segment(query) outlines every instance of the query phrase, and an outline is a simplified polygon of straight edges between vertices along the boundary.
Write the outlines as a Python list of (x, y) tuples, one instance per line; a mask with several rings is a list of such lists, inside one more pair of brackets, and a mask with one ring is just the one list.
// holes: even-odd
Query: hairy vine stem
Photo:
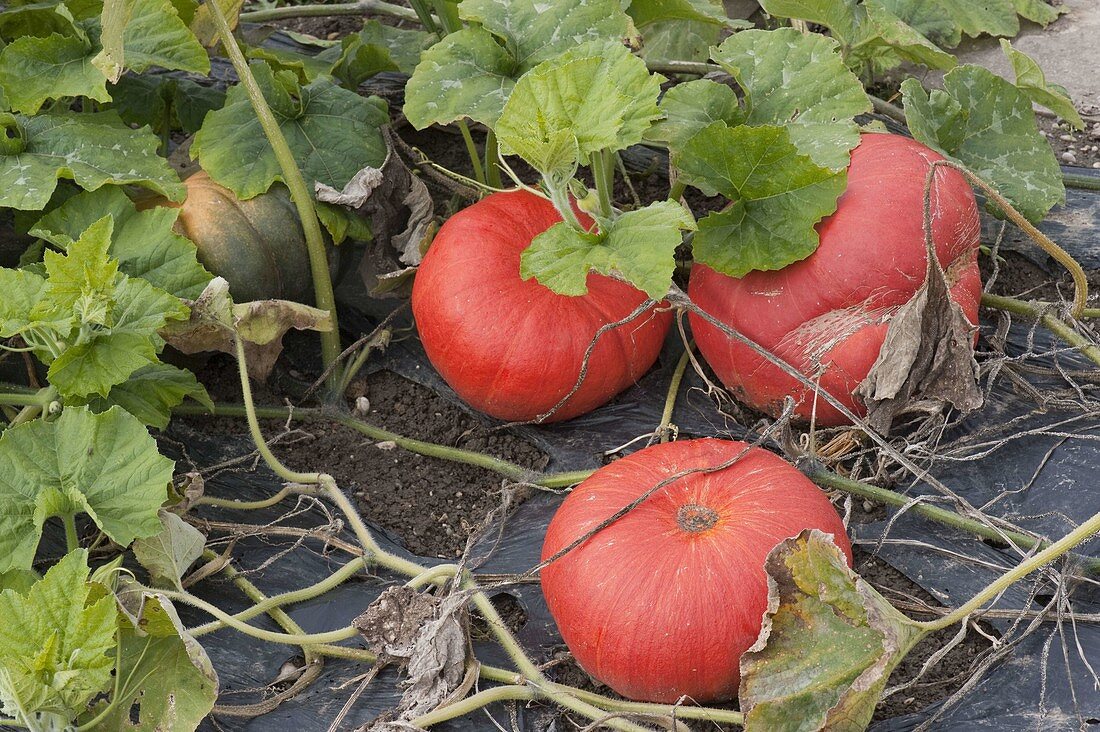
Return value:
[[(275, 155), (297, 211), (305, 235), (317, 308), (329, 312), (333, 328), (320, 334), (322, 363), (326, 367), (337, 359), (340, 352), (340, 338), (333, 287), (330, 275), (325, 243), (310, 191), (286, 140), (234, 37), (224, 11), (216, 1), (207, 5), (221, 41), (248, 96), (261, 126)], [(338, 383), (338, 376), (334, 373), (329, 378), (328, 385), (334, 389)]]
[(240, 13), (239, 17), (240, 21), (257, 23), (303, 17), (323, 17), (348, 15), (361, 16), (374, 13), (411, 21), (418, 21), (418, 16), (414, 11), (408, 8), (381, 0), (360, 0), (357, 2), (314, 5), (310, 4), (294, 5)]
[[(1095, 343), (1078, 332), (1063, 320), (1052, 313), (1053, 304), (1031, 303), (1021, 300), (987, 293), (983, 293), (980, 300), (983, 306), (1009, 312), (1038, 321), (1056, 336), (1077, 350), (1100, 367), (1100, 347)], [(1081, 313), (1087, 317), (1093, 309), (1087, 309)]]

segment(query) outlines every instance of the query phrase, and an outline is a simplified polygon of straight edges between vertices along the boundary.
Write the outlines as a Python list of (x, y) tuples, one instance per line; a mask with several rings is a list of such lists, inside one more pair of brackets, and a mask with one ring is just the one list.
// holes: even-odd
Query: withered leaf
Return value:
[(346, 206), (371, 219), (373, 240), (360, 265), (360, 273), (367, 288), (376, 294), (388, 294), (393, 288), (380, 287), (379, 281), (391, 273), (419, 265), (423, 255), (424, 245), (432, 233), (434, 220), (434, 204), (425, 183), (411, 172), (394, 149), (387, 130), (388, 155), (380, 168), (367, 167), (358, 172), (340, 192), (319, 182), (316, 186), (316, 194), (319, 201)]
[(159, 333), (168, 343), (186, 355), (210, 350), (235, 354), (235, 338), (240, 337), (244, 343), (248, 370), (253, 379), (266, 380), (282, 350), (282, 338), (289, 329), (327, 331), (332, 327), (331, 315), (326, 311), (290, 301), (278, 300), (264, 300), (238, 304), (233, 303), (228, 292), (228, 283), (221, 277), (212, 279), (196, 302), (186, 301), (191, 308), (190, 317), (187, 321), (172, 323)]
[(388, 588), (365, 612), (353, 621), (371, 650), (385, 658), (405, 661), (407, 677), (404, 693), (395, 717), (380, 720), (370, 729), (379, 731), (400, 728), (402, 724), (437, 707), (461, 687), (472, 661), (468, 630), (467, 598), (461, 593), (438, 597), (401, 586)]
[(946, 276), (935, 255), (929, 254), (926, 281), (909, 302), (902, 306), (892, 318), (878, 358), (856, 392), (867, 407), (869, 425), (886, 434), (897, 415), (910, 411), (938, 412), (947, 403), (964, 413), (980, 407), (984, 399), (978, 384), (978, 366), (975, 359), (972, 336), (974, 328), (959, 305), (951, 299)]
[(927, 632), (893, 607), (882, 596), (848, 568), (846, 560), (829, 535), (813, 529), (781, 542), (768, 556), (765, 566), (769, 576), (769, 604), (758, 641), (742, 656), (739, 698), (747, 732), (794, 729), (804, 732), (819, 730), (853, 732), (867, 728), (891, 671)]

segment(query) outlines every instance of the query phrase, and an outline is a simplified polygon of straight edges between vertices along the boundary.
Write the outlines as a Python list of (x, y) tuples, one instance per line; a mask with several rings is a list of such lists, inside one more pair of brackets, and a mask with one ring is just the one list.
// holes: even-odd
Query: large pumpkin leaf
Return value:
[(113, 113), (91, 114), (50, 114), (31, 117), (0, 115), (0, 128), (16, 137), (6, 146), (0, 147), (0, 206), (24, 210), (41, 210), (49, 201), (60, 178), (72, 179), (85, 190), (95, 190), (106, 184), (137, 184), (155, 190), (176, 201), (184, 199), (185, 191), (177, 176), (165, 159), (155, 154), (159, 141), (147, 127), (135, 130), (128, 127)]
[(41, 219), (31, 232), (65, 250), (93, 224), (105, 215), (111, 215), (114, 223), (108, 254), (118, 261), (120, 271), (132, 277), (138, 277), (179, 298), (196, 299), (213, 276), (197, 261), (195, 245), (187, 238), (175, 233), (172, 228), (179, 214), (179, 209), (159, 206), (139, 212), (130, 199), (118, 187), (105, 187), (93, 192), (82, 193), (70, 199)]
[(660, 115), (657, 101), (663, 77), (651, 75), (643, 62), (618, 43), (595, 42), (575, 48), (539, 65), (523, 76), (516, 85), (495, 127), (502, 153), (519, 155), (545, 175), (555, 171), (566, 171), (578, 163), (587, 164), (591, 154), (601, 150), (620, 150), (641, 141), (643, 134)]
[(858, 4), (853, 0), (762, 0), (762, 5), (767, 12), (780, 17), (797, 18), (825, 25), (840, 43), (847, 61), (854, 67), (890, 68), (905, 60), (935, 68), (948, 69), (955, 65), (955, 58), (943, 51), (892, 11), (891, 6), (879, 0), (864, 0), (863, 4)]
[(126, 681), (120, 687), (114, 706), (102, 723), (101, 729), (122, 732), (159, 732), (163, 730), (194, 730), (212, 710), (218, 694), (218, 677), (204, 649), (186, 630), (170, 601), (163, 594), (124, 590), (119, 598), (126, 609), (119, 613), (119, 664), (116, 674)]
[(113, 598), (102, 585), (88, 583), (89, 570), (86, 550), (76, 550), (66, 555), (39, 580), (23, 591), (7, 589), (0, 593), (0, 616), (5, 620), (0, 626), (0, 702), (6, 715), (25, 723), (38, 720), (39, 714), (71, 723), (93, 697), (110, 686), (114, 657), (108, 653), (114, 648), (118, 622)]
[(170, 321), (186, 318), (187, 310), (177, 298), (141, 280), (118, 273), (118, 262), (108, 257), (113, 221), (108, 215), (88, 228), (77, 241), (71, 242), (65, 254), (47, 250), (44, 259), (45, 278), (30, 272), (0, 268), (0, 284), (8, 295), (0, 309), (1, 336), (20, 335), (49, 366), (49, 381), (65, 397), (85, 398), (91, 395), (104, 395), (144, 365), (155, 363), (163, 342), (157, 331)]
[[(167, 69), (189, 71), (206, 75), (210, 70), (209, 57), (202, 45), (180, 17), (176, 8), (170, 0), (117, 0), (124, 8), (124, 15), (115, 17), (116, 22), (122, 21), (123, 62), (122, 67), (140, 73), (154, 66)], [(105, 12), (103, 27), (104, 35), (109, 31)], [(105, 3), (105, 10), (110, 3)]]
[(95, 50), (86, 39), (55, 34), (43, 38), (27, 36), (19, 38), (0, 51), (0, 85), (9, 106), (13, 111), (34, 115), (47, 100), (73, 96), (82, 96), (101, 102), (111, 101), (106, 88), (107, 79), (100, 69), (89, 63)]
[(853, 117), (871, 111), (871, 104), (858, 78), (848, 70), (839, 54), (837, 41), (815, 34), (803, 34), (791, 27), (772, 31), (754, 30), (737, 33), (712, 52), (713, 59), (730, 74), (744, 91), (747, 114), (743, 123), (753, 125), (786, 125), (795, 146), (820, 166), (836, 169), (847, 168), (850, 152), (859, 142), (859, 131)]
[(675, 266), (674, 252), (682, 240), (681, 231), (695, 229), (693, 217), (682, 205), (671, 201), (658, 201), (642, 209), (626, 212), (614, 220), (602, 222), (600, 232), (579, 232), (562, 221), (536, 237), (521, 256), (521, 275), (524, 280), (534, 277), (543, 285), (560, 294), (581, 296), (587, 292), (587, 275), (592, 270), (605, 274), (616, 272), (654, 299), (660, 299), (667, 293)]
[(916, 139), (961, 163), (992, 184), (1029, 220), (1037, 223), (1055, 205), (1063, 201), (1065, 194), (1060, 168), (1049, 144), (1038, 130), (1030, 98), (1011, 83), (980, 67), (965, 64), (944, 76), (944, 90), (925, 91), (916, 79), (907, 79), (901, 86), (908, 125)]
[(752, 26), (749, 22), (729, 18), (721, 0), (632, 0), (627, 11), (633, 20), (642, 38), (641, 56), (650, 62), (676, 61), (705, 61), (708, 57), (710, 47), (718, 43), (724, 29), (745, 28)]
[(183, 590), (181, 580), (191, 565), (201, 557), (206, 544), (206, 538), (201, 531), (187, 523), (178, 514), (162, 509), (158, 513), (162, 526), (161, 531), (153, 536), (137, 539), (132, 546), (135, 557), (149, 573), (151, 580), (159, 586), (173, 587), (178, 590)]
[(954, 48), (961, 42), (962, 34), (961, 29), (954, 19), (950, 10), (941, 0), (880, 0), (881, 5), (934, 44), (944, 48)]
[[(322, 78), (302, 88), (293, 74), (286, 72), (275, 73), (265, 62), (253, 62), (250, 67), (310, 187), (319, 182), (340, 189), (363, 167), (381, 165), (387, 153), (380, 127), (389, 121), (385, 103), (377, 97), (364, 98), (335, 84), (331, 79)], [(211, 177), (243, 199), (248, 199), (267, 191), (274, 182), (283, 180), (282, 171), (251, 105), (243, 84), (229, 90), (224, 108), (208, 113), (192, 144), (191, 153)]]
[(87, 513), (111, 540), (125, 546), (137, 538), (155, 535), (161, 528), (156, 511), (166, 499), (174, 463), (159, 454), (155, 441), (137, 419), (117, 407), (101, 414), (94, 414), (85, 407), (68, 407), (55, 422), (36, 420), (7, 429), (0, 438), (0, 571), (30, 567), (41, 536), (43, 523), (49, 518)]
[(167, 427), (171, 417), (171, 410), (189, 397), (212, 411), (214, 406), (204, 386), (199, 383), (191, 371), (162, 363), (154, 363), (143, 367), (134, 372), (123, 382), (112, 387), (106, 397), (93, 396), (89, 399), (69, 398), (68, 403), (74, 405), (85, 403), (96, 413), (104, 412), (115, 406), (120, 407), (134, 416), (146, 425), (160, 429)]
[(849, 569), (844, 557), (829, 535), (810, 529), (782, 542), (770, 552), (765, 565), (769, 575), (769, 604), (758, 641), (742, 656), (739, 698), (747, 732), (789, 729), (796, 719), (798, 730), (862, 730), (868, 725), (891, 671), (927, 632), (890, 605), (888, 601)]
[(561, 0), (547, 4), (536, 0), (462, 0), (458, 12), (471, 26), (447, 36), (425, 52), (406, 86), (406, 99), (403, 111), (415, 128), (422, 129), (432, 124), (445, 124), (467, 117), (492, 127), (500, 115), (517, 79), (541, 62), (583, 42), (598, 39), (618, 41), (631, 34), (631, 23), (618, 0)]
[(1045, 107), (1079, 130), (1084, 128), (1084, 123), (1072, 102), (1067, 91), (1062, 87), (1048, 83), (1039, 65), (1029, 56), (1014, 48), (1007, 39), (1001, 39), (1000, 43), (1003, 51), (1012, 66), (1016, 79), (1016, 87), (1035, 103)]
[(747, 113), (740, 105), (736, 92), (729, 86), (705, 79), (699, 79), (674, 86), (663, 95), (659, 106), (664, 117), (653, 125), (645, 134), (648, 139), (668, 143), (670, 150), (679, 151), (693, 135), (714, 122), (723, 122), (732, 127), (744, 122)]
[(728, 207), (702, 219), (693, 241), (693, 255), (696, 260), (733, 277), (740, 277), (752, 270), (775, 270), (806, 257), (815, 251), (819, 241), (814, 225), (836, 209), (836, 202), (846, 186), (846, 171), (837, 172), (817, 165), (794, 145), (787, 128), (772, 126), (730, 126), (718, 121), (696, 133), (672, 159), (683, 180), (710, 195), (719, 193), (733, 201)]

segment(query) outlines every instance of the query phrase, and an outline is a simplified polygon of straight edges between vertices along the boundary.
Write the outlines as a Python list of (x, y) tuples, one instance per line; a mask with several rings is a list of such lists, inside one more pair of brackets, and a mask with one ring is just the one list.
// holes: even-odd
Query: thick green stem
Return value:
[(605, 149), (593, 154), (591, 158), (591, 165), (592, 173), (597, 192), (600, 214), (605, 217), (610, 217), (613, 213), (614, 152), (609, 149)]
[[(223, 11), (217, 2), (207, 4), (221, 41), (227, 52), (241, 83), (245, 88), (258, 120), (272, 148), (302, 224), (307, 246), (317, 308), (330, 312), (332, 329), (321, 333), (321, 353), (323, 365), (326, 369), (336, 361), (341, 350), (334, 293), (330, 275), (326, 248), (311, 194), (286, 140), (233, 35)], [(327, 382), (334, 390), (338, 382), (339, 374), (333, 369)]]
[(436, 15), (439, 19), (446, 34), (454, 33), (462, 29), (463, 25), (458, 10), (458, 3), (445, 0), (432, 0)]
[(722, 71), (722, 68), (714, 64), (703, 62), (671, 60), (663, 62), (646, 61), (648, 70), (655, 73), (670, 74), (689, 74), (693, 75), (704, 76), (710, 73)]
[(660, 424), (657, 429), (656, 433), (662, 443), (667, 442), (669, 430), (678, 394), (686, 368), (690, 360), (694, 341), (688, 343), (683, 353), (677, 363), (672, 375), (666, 396)]
[(1070, 533), (999, 577), (966, 603), (940, 619), (919, 623), (922, 628), (933, 631), (948, 627), (964, 620), (1011, 585), (1025, 576), (1060, 557), (1079, 545), (1100, 533), (1100, 513), (1097, 513)]
[[(1043, 307), (1038, 304), (1012, 298), (984, 293), (981, 298), (981, 304), (986, 307), (1002, 310), (1037, 320), (1060, 339), (1078, 350), (1085, 356), (1100, 366), (1100, 347), (1078, 332), (1065, 322), (1051, 313), (1049, 307)], [(1091, 309), (1085, 309), (1081, 316), (1088, 316)]]
[(48, 405), (58, 398), (58, 393), (55, 387), (51, 386), (47, 386), (37, 392), (35, 402), (26, 404), (15, 417), (9, 422), (9, 427), (14, 427), (36, 418), (47, 409)]
[(280, 633), (248, 625), (210, 603), (189, 593), (171, 590), (148, 590), (163, 595), (172, 601), (193, 606), (221, 620), (225, 625), (251, 637), (270, 642), (301, 646), (329, 644), (356, 637), (360, 631), (350, 626), (326, 632), (313, 634), (299, 633)]
[(469, 129), (469, 127), (465, 120), (458, 120), (456, 123), (462, 135), (472, 167), (475, 180), (480, 184), (484, 186), (487, 182), (484, 170), (482, 166), (481, 159)]
[(348, 15), (359, 16), (373, 14), (385, 15), (405, 20), (415, 21), (419, 19), (417, 14), (408, 8), (379, 0), (360, 0), (359, 2), (312, 5), (294, 5), (240, 13), (239, 21), (257, 23), (301, 17), (322, 17)]
[(499, 145), (494, 131), (490, 128), (486, 134), (484, 154), (484, 163), (486, 178), (486, 184), (492, 188), (499, 189), (503, 188), (502, 176), (499, 161)]
[(75, 514), (68, 513), (61, 516), (65, 531), (67, 550), (71, 552), (79, 548), (79, 538), (75, 523)]
[(670, 200), (678, 202), (686, 189), (686, 183), (682, 180), (677, 179), (672, 184), (668, 198)]
[[(357, 574), (365, 570), (369, 562), (366, 556), (354, 558), (323, 580), (307, 587), (258, 600), (253, 598), (256, 604), (231, 616), (238, 621), (243, 622), (263, 613), (269, 613), (282, 607), (312, 600), (330, 591)], [(228, 624), (218, 619), (194, 628), (188, 632), (197, 637), (224, 628)], [(235, 569), (231, 577), (237, 577)]]
[(236, 510), (262, 510), (278, 504), (289, 495), (311, 495), (317, 492), (315, 486), (303, 485), (287, 485), (269, 498), (255, 501), (241, 501), (234, 499), (226, 499), (203, 495), (193, 502), (192, 506), (208, 505)]
[(294, 471), (284, 466), (272, 452), (268, 446), (260, 428), (252, 396), (243, 341), (238, 337), (235, 342), (238, 368), (242, 391), (244, 410), (251, 436), (259, 453), (269, 467), (278, 475), (285, 480), (296, 483), (309, 484), (318, 484), (320, 480), (320, 473), (303, 473)]
[(571, 198), (568, 192), (568, 186), (556, 186), (552, 184), (544, 179), (545, 186), (553, 204), (566, 223), (578, 231), (585, 231), (585, 227), (581, 223), (573, 207)]
[(510, 685), (490, 688), (471, 695), (459, 701), (442, 707), (412, 720), (409, 724), (413, 727), (422, 729), (465, 715), (490, 704), (503, 701), (518, 700), (534, 700), (537, 696), (535, 690), (528, 686)]
[[(844, 477), (823, 468), (807, 470), (807, 476), (818, 485), (886, 505), (901, 508), (909, 505), (908, 510), (946, 526), (962, 530), (988, 540), (999, 542), (1010, 542), (1023, 551), (1029, 551), (1050, 546), (1050, 542), (1022, 533), (1006, 529), (1000, 529), (940, 507), (923, 503), (912, 503), (913, 499), (893, 491)], [(1082, 558), (1084, 570), (1091, 574), (1100, 574), (1100, 559), (1090, 559)]]
[(56, 392), (47, 387), (36, 392), (0, 392), (0, 405), (30, 406), (36, 407), (40, 410), (49, 405), (56, 397)]

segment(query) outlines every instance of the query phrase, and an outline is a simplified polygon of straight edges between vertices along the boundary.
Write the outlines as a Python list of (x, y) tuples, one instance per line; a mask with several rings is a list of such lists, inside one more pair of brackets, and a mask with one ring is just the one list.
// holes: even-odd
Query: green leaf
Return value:
[(652, 24), (644, 29), (643, 47), (638, 54), (649, 63), (664, 63), (680, 61), (706, 62), (709, 57), (709, 49), (720, 41), (723, 35), (722, 27), (710, 23), (684, 20), (676, 20)]
[(172, 476), (174, 462), (160, 455), (155, 442), (138, 419), (118, 408), (96, 415), (84, 407), (67, 407), (55, 422), (36, 420), (9, 428), (0, 437), (0, 549), (0, 571), (30, 567), (46, 520), (51, 517), (87, 513), (114, 542), (127, 547), (134, 539), (155, 535), (161, 528), (156, 512), (167, 497), (167, 488)]
[(1011, 83), (980, 67), (965, 64), (953, 70), (944, 77), (944, 89), (927, 93), (916, 79), (907, 79), (901, 86), (908, 125), (916, 139), (953, 158), (993, 185), (1029, 220), (1037, 223), (1055, 205), (1064, 200), (1065, 192), (1058, 163), (1048, 142), (1039, 132), (1030, 98)]
[(112, 99), (111, 107), (127, 125), (148, 125), (159, 132), (166, 123), (174, 80), (166, 77), (150, 75), (135, 75), (126, 74), (108, 88)]
[(1079, 130), (1084, 128), (1084, 123), (1064, 88), (1048, 83), (1039, 65), (1030, 57), (1014, 48), (1007, 39), (1000, 39), (1001, 48), (1012, 66), (1016, 79), (1016, 86), (1034, 102), (1050, 110)]
[(0, 86), (11, 109), (26, 114), (36, 114), (47, 100), (73, 96), (83, 96), (101, 102), (110, 102), (106, 87), (106, 78), (100, 70), (90, 64), (88, 41), (79, 38), (54, 34), (44, 38), (28, 36), (17, 39), (0, 52)]
[(198, 131), (201, 127), (207, 114), (224, 106), (226, 99), (226, 92), (214, 86), (205, 86), (187, 79), (175, 79), (173, 100), (173, 110), (180, 127), (184, 132), (192, 134)]
[[(30, 332), (24, 331), (24, 337), (50, 366), (48, 378), (64, 397), (103, 396), (141, 367), (157, 362), (157, 354), (164, 344), (158, 332), (169, 321), (187, 318), (187, 309), (179, 299), (139, 279), (118, 273), (118, 262), (107, 255), (112, 233), (112, 218), (107, 216), (86, 229), (79, 239), (70, 243), (65, 254), (49, 251), (43, 256), (47, 279), (43, 297), (30, 312)], [(48, 329), (54, 337), (43, 340), (41, 332)]]
[[(204, 386), (198, 382), (192, 372), (165, 363), (154, 363), (143, 367), (134, 372), (123, 382), (114, 386), (106, 397), (93, 397), (86, 402), (94, 413), (104, 412), (115, 406), (119, 406), (140, 420), (143, 424), (159, 429), (164, 429), (170, 421), (172, 408), (183, 402), (185, 398), (191, 398), (213, 411), (213, 404)], [(84, 402), (78, 398), (68, 400), (68, 404), (79, 405)]]
[[(218, 677), (204, 649), (186, 630), (169, 600), (159, 593), (135, 593), (122, 598), (133, 610), (133, 615), (123, 614), (119, 621), (120, 662), (116, 674), (125, 681), (115, 701), (116, 705), (102, 722), (100, 729), (122, 732), (158, 732), (172, 730), (194, 730), (212, 710), (218, 694)], [(136, 721), (132, 711), (136, 704)]]
[(879, 0), (882, 6), (933, 43), (943, 48), (955, 48), (961, 41), (963, 32), (942, 0)]
[(983, 34), (1012, 37), (1016, 35), (1020, 29), (1014, 0), (972, 0), (968, 2), (956, 2), (952, 0), (940, 0), (943, 7), (948, 10), (962, 31), (972, 38)]
[(60, 178), (72, 179), (85, 190), (95, 190), (106, 184), (136, 184), (152, 189), (175, 201), (184, 200), (185, 191), (177, 176), (165, 159), (156, 154), (159, 141), (148, 128), (134, 130), (128, 127), (113, 113), (93, 114), (53, 114), (14, 118), (25, 133), (25, 147), (19, 154), (0, 155), (0, 206), (24, 210), (41, 210), (49, 201)]
[(674, 86), (665, 93), (660, 102), (660, 108), (664, 118), (655, 123), (646, 134), (647, 139), (668, 143), (670, 150), (679, 150), (690, 137), (713, 122), (723, 122), (732, 127), (742, 123), (747, 115), (741, 107), (735, 91), (728, 86), (706, 79), (699, 79)]
[(703, 61), (707, 59), (710, 47), (718, 43), (724, 29), (751, 27), (749, 23), (729, 19), (721, 0), (632, 0), (628, 12), (643, 39), (640, 55), (648, 61)]
[[(367, 21), (359, 32), (344, 39), (342, 45), (349, 43), (348, 39), (352, 39), (351, 45), (374, 46), (386, 49), (391, 59), (402, 73), (411, 74), (419, 62), (422, 54), (435, 40), (435, 35), (419, 29), (404, 29), (386, 25), (372, 19)], [(342, 48), (342, 55), (346, 49)]]
[(502, 154), (518, 154), (543, 174), (567, 169), (565, 150), (576, 150), (573, 163), (587, 164), (590, 154), (603, 149), (620, 150), (641, 141), (643, 134), (660, 115), (657, 99), (663, 77), (649, 74), (644, 62), (621, 45), (597, 42), (572, 49), (536, 67), (522, 77), (516, 85), (496, 126)]
[(740, 277), (752, 270), (775, 270), (806, 257), (815, 251), (819, 241), (814, 225), (835, 210), (837, 200), (846, 187), (846, 171), (836, 172), (819, 166), (795, 147), (786, 128), (769, 126), (731, 128), (717, 121), (688, 139), (681, 153), (673, 155), (673, 161), (683, 180), (708, 194), (720, 193), (733, 201), (730, 207), (702, 218), (693, 241), (693, 255), (696, 260), (730, 276)]
[[(322, 78), (305, 87), (299, 87), (293, 77), (284, 72), (277, 77), (266, 63), (254, 62), (250, 67), (308, 184), (319, 182), (340, 189), (359, 171), (368, 166), (379, 167), (385, 159), (386, 149), (380, 128), (389, 121), (385, 103), (376, 97), (365, 98), (338, 86), (330, 79)], [(224, 108), (207, 113), (201, 130), (195, 136), (190, 152), (212, 178), (243, 199), (248, 199), (265, 192), (274, 182), (283, 180), (281, 169), (254, 112), (244, 87), (238, 84), (229, 90)]]
[(210, 72), (209, 56), (202, 45), (180, 17), (176, 8), (170, 0), (123, 0), (128, 5), (129, 17), (125, 25), (124, 39), (125, 67), (139, 73), (155, 66), (167, 69), (189, 71), (204, 75)]
[(467, 117), (492, 127), (500, 115), (517, 79), (540, 63), (586, 41), (605, 40), (618, 42), (632, 32), (630, 18), (624, 13), (619, 0), (559, 0), (549, 3), (532, 0), (463, 0), (458, 7), (461, 17), (474, 25), (449, 35), (423, 53), (420, 61), (406, 86), (404, 113), (414, 127), (422, 129), (432, 124), (446, 124)]
[(653, 299), (661, 299), (668, 291), (675, 266), (674, 251), (682, 240), (682, 230), (695, 230), (694, 218), (682, 205), (671, 201), (658, 201), (642, 209), (626, 212), (615, 219), (604, 223), (599, 233), (580, 232), (562, 221), (536, 237), (521, 256), (521, 275), (524, 280), (534, 277), (543, 285), (560, 294), (581, 296), (587, 292), (587, 278), (590, 270), (606, 274), (617, 272)]
[(1063, 13), (1067, 12), (1066, 7), (1053, 7), (1043, 0), (1014, 0), (1014, 6), (1018, 14), (1031, 21), (1045, 26), (1057, 19)]
[(22, 5), (9, 4), (8, 8), (0, 12), (0, 38), (11, 40), (26, 36), (43, 38), (55, 34), (80, 38), (83, 32), (76, 23), (72, 14), (65, 4), (46, 2), (39, 2)]
[(6, 715), (34, 719), (36, 714), (47, 714), (71, 723), (94, 696), (110, 687), (114, 657), (108, 653), (115, 647), (115, 635), (118, 623), (114, 599), (102, 585), (88, 583), (87, 551), (75, 550), (65, 556), (25, 592), (7, 589), (0, 593), (0, 616), (5, 620), (0, 626), (0, 700)]
[(855, 0), (760, 0), (761, 7), (770, 15), (783, 18), (801, 19), (827, 27), (843, 47), (851, 46), (856, 41), (858, 33), (858, 23), (857, 6)]
[(173, 227), (180, 212), (174, 208), (160, 206), (139, 212), (129, 198), (118, 187), (105, 187), (93, 192), (86, 192), (73, 197), (41, 219), (31, 231), (32, 235), (46, 239), (64, 250), (99, 219), (109, 214), (114, 222), (109, 255), (119, 261), (119, 270), (131, 277), (138, 277), (179, 298), (194, 299), (198, 297), (212, 277), (197, 260), (195, 245), (188, 239), (174, 232)]
[(177, 514), (161, 509), (158, 514), (162, 527), (160, 532), (153, 536), (136, 540), (132, 546), (135, 557), (149, 573), (153, 583), (182, 590), (181, 579), (192, 564), (200, 558), (205, 547), (206, 537), (196, 528), (187, 523)]
[(31, 314), (37, 304), (43, 299), (46, 288), (46, 279), (36, 274), (20, 269), (0, 268), (0, 290), (4, 295), (0, 300), (0, 338), (8, 338), (23, 331), (31, 319)]
[(830, 536), (814, 529), (783, 541), (769, 553), (765, 566), (770, 576), (768, 605), (760, 637), (741, 659), (742, 674), (739, 698), (747, 732), (792, 728), (794, 720), (799, 730), (863, 730), (871, 719), (891, 671), (926, 633), (847, 567), (847, 561)]
[(5, 590), (12, 590), (22, 595), (26, 595), (28, 590), (42, 578), (32, 569), (14, 569), (0, 574), (0, 591)]
[(803, 34), (791, 27), (771, 31), (751, 30), (734, 34), (711, 53), (714, 60), (732, 75), (744, 92), (747, 115), (743, 123), (751, 125), (786, 125), (795, 146), (822, 167), (841, 169), (848, 166), (850, 152), (859, 142), (859, 131), (853, 117), (873, 110), (859, 79), (849, 71), (839, 53), (836, 41), (817, 34)]
[(882, 62), (882, 54), (887, 51), (898, 59), (924, 65), (930, 68), (945, 70), (955, 67), (957, 63), (955, 57), (941, 49), (890, 11), (880, 0), (865, 0), (862, 7), (865, 13), (857, 57), (869, 51), (873, 54), (879, 53), (878, 64), (880, 68), (889, 68), (898, 64), (888, 56), (886, 61)]

